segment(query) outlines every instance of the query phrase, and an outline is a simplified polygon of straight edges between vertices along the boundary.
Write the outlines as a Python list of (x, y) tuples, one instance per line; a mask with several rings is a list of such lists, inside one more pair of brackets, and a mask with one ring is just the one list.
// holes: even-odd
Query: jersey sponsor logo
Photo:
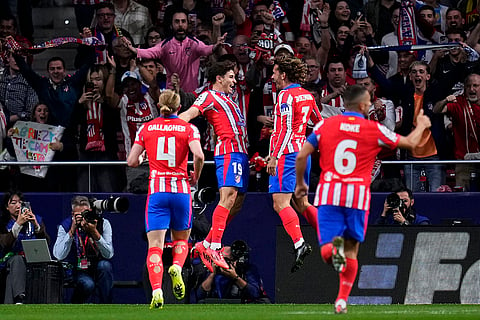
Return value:
[(393, 132), (383, 125), (379, 123), (377, 125), (379, 129), (384, 135), (385, 137), (394, 142), (398, 141), (397, 140), (397, 135)]
[(298, 103), (299, 102), (305, 101), (309, 101), (314, 100), (312, 95), (310, 94), (302, 94), (304, 95), (299, 95), (295, 97), (295, 101)]
[(348, 132), (359, 133), (360, 131), (360, 124), (355, 124), (343, 123), (344, 122), (340, 123), (340, 130), (343, 131)]
[(288, 112), (289, 112), (290, 109), (290, 105), (286, 103), (282, 103), (280, 107), (280, 111), (282, 114)]
[(149, 125), (147, 130), (150, 131), (171, 131), (184, 132), (186, 131), (186, 127), (182, 125), (176, 125), (172, 124), (168, 125), (160, 124), (151, 124), (153, 125)]
[(196, 100), (195, 99), (194, 105), (199, 106), (200, 106), (204, 103), (208, 96), (208, 91), (204, 91), (206, 92), (201, 93)]
[(128, 122), (141, 123), (143, 123), (154, 119), (154, 116), (152, 115), (147, 115), (149, 116), (141, 117), (127, 116), (126, 118)]

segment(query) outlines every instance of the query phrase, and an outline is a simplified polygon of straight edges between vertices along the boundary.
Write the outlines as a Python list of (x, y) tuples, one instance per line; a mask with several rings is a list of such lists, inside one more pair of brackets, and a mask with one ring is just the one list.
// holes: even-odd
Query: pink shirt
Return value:
[(167, 72), (167, 87), (171, 87), (171, 77), (172, 73), (178, 73), (180, 80), (180, 87), (187, 92), (193, 92), (198, 86), (198, 77), (200, 62), (199, 58), (202, 56), (209, 56), (213, 51), (214, 45), (206, 45), (201, 41), (193, 37), (187, 37), (182, 42), (172, 37), (164, 40), (153, 47), (148, 49), (137, 49), (137, 58), (160, 59)]

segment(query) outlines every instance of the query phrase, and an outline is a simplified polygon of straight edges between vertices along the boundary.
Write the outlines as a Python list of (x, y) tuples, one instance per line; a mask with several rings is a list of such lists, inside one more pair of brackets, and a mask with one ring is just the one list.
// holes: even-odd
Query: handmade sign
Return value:
[[(47, 162), (52, 160), (55, 153), (50, 147), (50, 143), (60, 140), (63, 134), (65, 128), (61, 126), (53, 126), (34, 122), (16, 121), (14, 129), (14, 133), (11, 138), (13, 143), (17, 161), (26, 161)], [(22, 173), (38, 177), (45, 178), (49, 166), (43, 166), (37, 165), (32, 167), (23, 166), (20, 168)]]

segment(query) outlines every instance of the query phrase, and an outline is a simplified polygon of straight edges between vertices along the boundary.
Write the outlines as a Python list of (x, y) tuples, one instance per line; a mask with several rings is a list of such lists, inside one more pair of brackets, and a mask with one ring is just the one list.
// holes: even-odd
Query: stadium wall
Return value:
[[(288, 272), (293, 261), (293, 247), (287, 238), (277, 214), (273, 211), (271, 196), (264, 193), (252, 193), (247, 195), (245, 203), (241, 212), (226, 229), (223, 242), (227, 245), (237, 239), (244, 239), (251, 248), (251, 261), (259, 267), (267, 293), (275, 302), (292, 302), (305, 303), (310, 301), (306, 296), (317, 296), (321, 292), (328, 292), (328, 288), (334, 288), (338, 286), (330, 281), (336, 278), (329, 274), (330, 283), (315, 277), (326, 267), (320, 262), (314, 232), (301, 217), (305, 235), (309, 242), (316, 245), (315, 253), (307, 258), (305, 267), (293, 275)], [(130, 199), (130, 210), (125, 214), (108, 214), (104, 215), (112, 222), (115, 253), (113, 260), (115, 277), (115, 281), (142, 281), (142, 274), (147, 248), (143, 235), (144, 227), (144, 209), (146, 201), (146, 195), (122, 194)], [(416, 195), (415, 205), (418, 212), (429, 217), (434, 224), (451, 223), (452, 218), (460, 219), (464, 223), (478, 224), (480, 219), (477, 209), (480, 198), (480, 193), (427, 193)], [(35, 213), (44, 217), (52, 240), (51, 247), (55, 241), (57, 224), (71, 213), (70, 201), (73, 195), (69, 193), (29, 193), (25, 196), (30, 202)], [(404, 235), (401, 258), (394, 261), (392, 265), (401, 261), (404, 266), (398, 268), (396, 284), (403, 280), (402, 285), (406, 283), (402, 277), (409, 276), (408, 271), (413, 260), (413, 235)], [(114, 295), (114, 303), (146, 303), (145, 294), (141, 288), (115, 288)], [(373, 261), (377, 258), (373, 253), (367, 253), (378, 241), (378, 235), (375, 239), (375, 228), (371, 227), (367, 234), (367, 242), (359, 254), (365, 256), (367, 265), (390, 263), (392, 258), (382, 258), (381, 263)], [(382, 209), (386, 193), (377, 193), (372, 195), (369, 223), (373, 223)], [(475, 254), (477, 258), (470, 258), (460, 263), (457, 259), (447, 258), (447, 264), (460, 264), (462, 268), (460, 279), (464, 279), (467, 268), (476, 268), (476, 274), (480, 276), (479, 263), (472, 265), (471, 261), (477, 261), (479, 254)], [(432, 302), (456, 302), (452, 295), (438, 296), (437, 291), (451, 291), (450, 283), (445, 290), (439, 287), (435, 290), (435, 298)], [(296, 284), (308, 284), (303, 290), (306, 295), (289, 296), (285, 291), (294, 290)], [(477, 227), (467, 228), (469, 241), (468, 254), (470, 254), (470, 244), (475, 240), (478, 245)], [(379, 296), (388, 296), (383, 289), (364, 289), (358, 293), (356, 284), (352, 294), (359, 297), (368, 296), (364, 290), (380, 290)], [(391, 295), (391, 303), (403, 303), (402, 296)], [(106, 199), (111, 194), (92, 194), (88, 196), (100, 199)], [(205, 214), (210, 218), (216, 203), (208, 206)], [(436, 231), (435, 227), (421, 231), (427, 234)], [(333, 298), (328, 295), (320, 301), (332, 302)], [(459, 228), (443, 227), (444, 231), (452, 230), (458, 232)], [(384, 273), (370, 273), (376, 277)], [(440, 249), (432, 246), (431, 251), (437, 251)], [(421, 228), (411, 228), (418, 233)], [(368, 300), (375, 303), (384, 300)], [(458, 241), (466, 242), (463, 238)]]

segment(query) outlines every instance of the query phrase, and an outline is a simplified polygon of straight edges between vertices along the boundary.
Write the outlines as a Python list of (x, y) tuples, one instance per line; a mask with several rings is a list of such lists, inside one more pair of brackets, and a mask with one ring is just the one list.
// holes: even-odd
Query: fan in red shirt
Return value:
[(357, 85), (346, 87), (343, 97), (346, 110), (344, 114), (331, 117), (318, 123), (297, 156), (296, 165), (297, 186), (295, 192), (298, 197), (306, 194), (308, 188), (302, 178), (306, 168), (308, 156), (317, 149), (319, 150), (321, 174), (316, 193), (314, 205), (318, 207), (318, 238), (321, 248), (321, 254), (324, 261), (329, 264), (333, 264), (334, 269), (339, 272), (339, 291), (335, 304), (335, 313), (347, 313), (347, 300), (356, 277), (358, 266), (357, 258), (359, 243), (364, 241), (370, 204), (370, 193), (371, 173), (376, 156), (382, 147), (393, 149), (397, 147), (411, 149), (417, 146), (425, 129), (431, 126), (429, 118), (421, 111), (417, 119), (417, 127), (406, 137), (396, 134), (377, 122), (365, 119), (371, 104), (370, 95), (365, 87)]
[[(188, 253), (188, 243), (192, 222), (192, 217), (190, 185), (195, 185), (198, 180), (203, 166), (204, 158), (200, 142), (200, 135), (196, 127), (178, 118), (176, 113), (180, 104), (180, 96), (171, 90), (166, 90), (159, 96), (159, 105), (161, 116), (142, 125), (137, 133), (135, 141), (127, 160), (129, 166), (136, 167), (140, 164), (140, 156), (146, 150), (150, 166), (149, 189), (146, 208), (145, 223), (149, 248), (147, 258), (147, 265), (149, 276), (153, 291), (150, 308), (162, 308), (164, 303), (162, 288), (163, 269), (162, 258), (166, 232), (170, 228), (173, 242), (173, 263), (168, 272), (172, 279), (173, 293), (178, 300), (185, 297), (185, 287), (182, 277), (182, 268)], [(187, 173), (187, 164), (189, 149), (194, 154), (194, 170), (189, 177)]]

